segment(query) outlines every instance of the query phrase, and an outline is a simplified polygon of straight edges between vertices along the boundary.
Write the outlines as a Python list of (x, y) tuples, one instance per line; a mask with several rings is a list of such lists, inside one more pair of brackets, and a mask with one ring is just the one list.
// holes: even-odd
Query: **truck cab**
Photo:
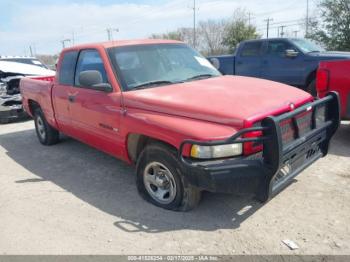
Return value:
[(327, 52), (322, 48), (310, 41), (305, 39), (291, 38), (274, 38), (270, 39), (264, 39), (245, 41), (239, 44), (232, 56), (223, 56), (209, 57), (210, 61), (218, 68), (221, 73), (229, 75), (238, 75), (254, 77), (266, 79), (283, 83), (301, 88), (316, 96), (315, 79), (316, 81), (316, 72), (320, 61), (346, 59), (350, 59), (350, 53), (342, 52)]

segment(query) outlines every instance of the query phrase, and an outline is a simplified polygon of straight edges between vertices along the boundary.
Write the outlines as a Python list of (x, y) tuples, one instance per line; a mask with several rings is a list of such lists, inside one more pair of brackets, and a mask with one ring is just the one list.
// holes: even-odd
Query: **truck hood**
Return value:
[(328, 58), (333, 59), (350, 59), (350, 52), (331, 51), (323, 51), (325, 52), (314, 53), (310, 53), (311, 56), (318, 57), (326, 59)]
[(253, 121), (261, 119), (269, 115), (276, 115), (291, 110), (291, 103), (295, 104), (296, 107), (309, 101), (312, 101), (312, 97), (307, 93), (299, 89), (275, 82), (254, 78), (235, 76), (223, 76), (214, 78), (171, 85), (163, 86), (147, 89), (131, 91), (123, 93), (125, 107), (158, 112), (173, 115), (218, 123), (238, 127), (242, 127), (245, 121)]

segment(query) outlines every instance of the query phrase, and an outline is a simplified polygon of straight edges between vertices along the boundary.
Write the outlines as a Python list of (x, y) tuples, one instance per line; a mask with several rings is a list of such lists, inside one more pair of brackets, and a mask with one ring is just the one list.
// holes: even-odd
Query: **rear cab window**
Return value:
[(74, 75), (76, 63), (78, 55), (78, 51), (68, 51), (63, 54), (63, 56), (62, 61), (59, 72), (59, 81), (58, 79), (59, 84), (64, 85), (73, 86), (74, 82)]

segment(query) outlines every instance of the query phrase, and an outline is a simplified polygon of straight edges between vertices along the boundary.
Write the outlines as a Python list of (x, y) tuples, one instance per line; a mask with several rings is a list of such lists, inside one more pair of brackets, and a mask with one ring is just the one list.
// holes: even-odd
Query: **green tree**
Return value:
[(350, 51), (350, 0), (321, 0), (318, 6), (319, 11), (320, 15), (320, 19), (310, 21), (309, 26), (309, 31), (306, 36), (306, 37), (317, 41), (323, 44), (328, 50)]
[(235, 48), (241, 41), (249, 40), (253, 39), (257, 39), (261, 37), (257, 32), (257, 30), (255, 26), (251, 24), (250, 23), (247, 12), (243, 10), (239, 9), (235, 11), (235, 12), (232, 19), (228, 23), (227, 27), (226, 28), (226, 33), (223, 39), (223, 43), (229, 47), (231, 49)]

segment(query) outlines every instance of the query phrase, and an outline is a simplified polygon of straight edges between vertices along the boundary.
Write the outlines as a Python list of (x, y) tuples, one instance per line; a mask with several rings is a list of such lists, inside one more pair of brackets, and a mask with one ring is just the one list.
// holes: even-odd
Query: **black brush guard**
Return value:
[[(261, 126), (244, 129), (241, 130), (231, 137), (225, 140), (204, 142), (193, 140), (184, 140), (180, 146), (179, 153), (179, 157), (185, 169), (185, 175), (191, 184), (201, 189), (213, 192), (233, 193), (242, 194), (254, 194), (260, 201), (264, 202), (268, 200), (279, 192), (293, 181), (293, 178), (317, 160), (327, 154), (330, 140), (340, 125), (339, 98), (337, 92), (331, 92), (326, 97), (300, 107), (293, 111), (277, 116), (271, 116), (267, 117), (261, 122)], [(186, 145), (212, 146), (246, 142), (263, 143), (263, 152), (252, 156), (218, 160), (204, 161), (200, 161), (183, 156), (183, 150)], [(291, 142), (287, 144), (283, 144), (280, 123), (290, 119), (294, 127), (295, 135), (295, 139)], [(297, 116), (307, 112), (311, 112), (311, 130), (304, 134), (300, 132), (296, 118)], [(316, 111), (322, 106), (326, 106), (326, 121), (320, 126), (316, 126)], [(262, 131), (262, 136), (254, 138), (242, 138), (243, 135), (256, 131)]]

